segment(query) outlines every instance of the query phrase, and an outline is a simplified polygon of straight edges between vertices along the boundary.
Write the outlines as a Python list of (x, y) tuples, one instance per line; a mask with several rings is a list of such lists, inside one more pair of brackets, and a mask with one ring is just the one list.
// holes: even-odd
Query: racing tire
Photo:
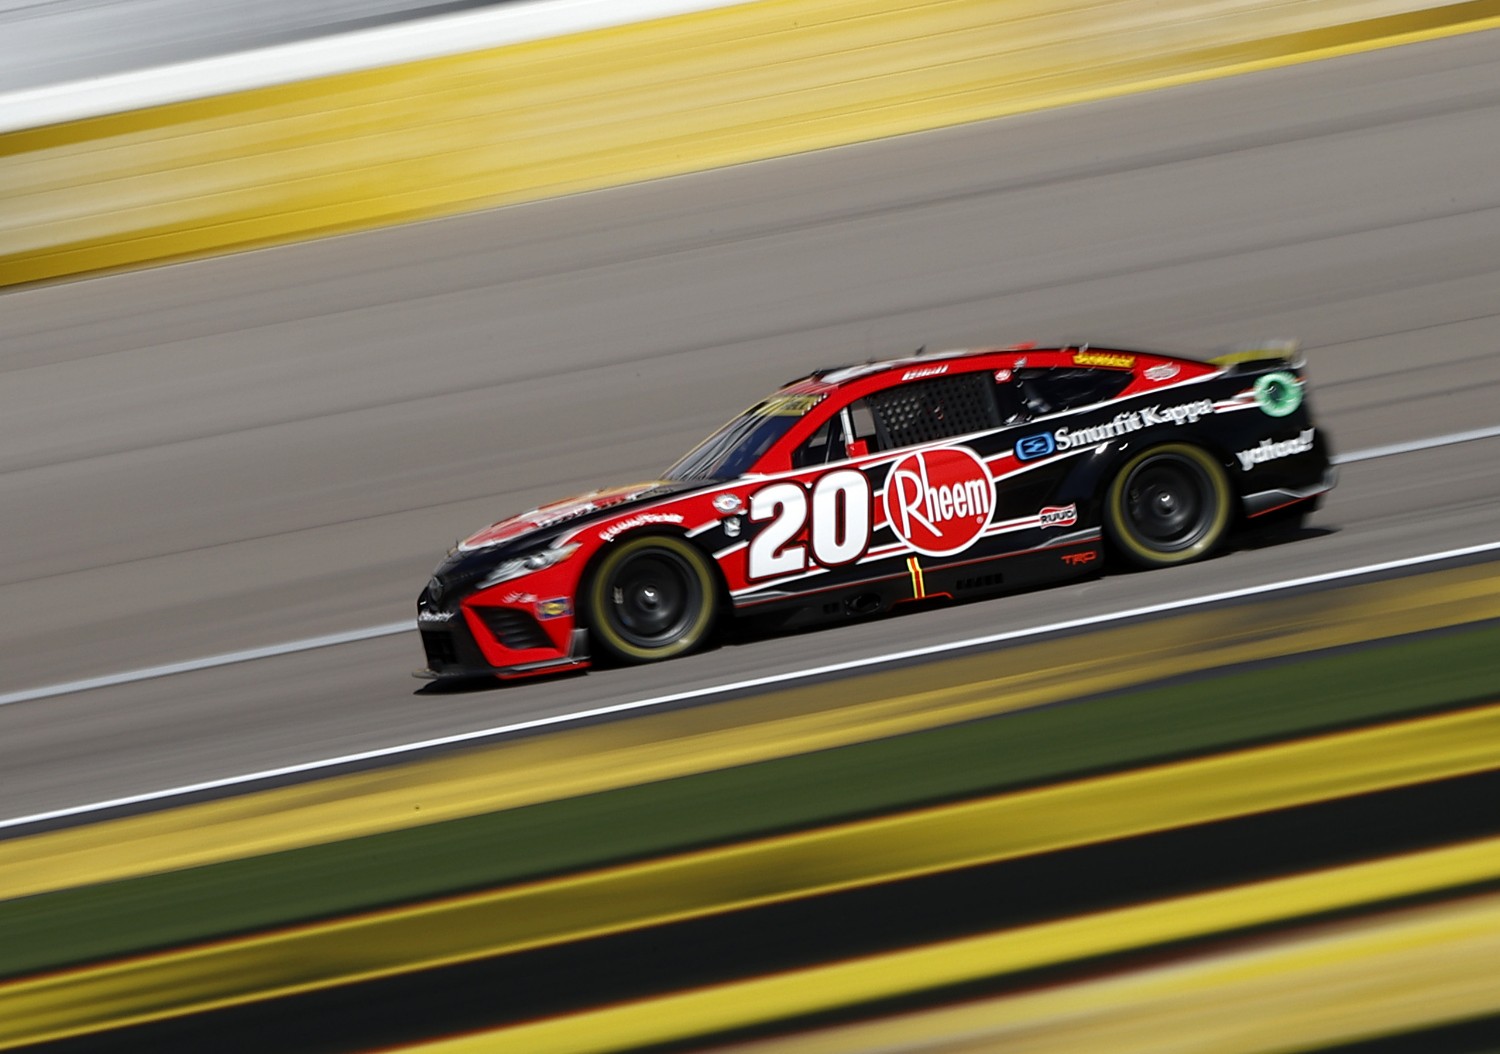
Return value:
[(1202, 448), (1187, 443), (1173, 443), (1145, 449), (1127, 461), (1113, 479), (1106, 495), (1103, 526), (1116, 551), (1130, 562), (1145, 569), (1186, 563), (1207, 556), (1223, 541), (1231, 522), (1233, 498), (1226, 470)]
[(686, 654), (698, 648), (710, 634), (718, 614), (720, 596), (715, 572), (702, 552), (685, 540), (670, 536), (646, 536), (613, 542), (595, 569), (585, 591), (585, 609), (592, 638), (602, 651), (621, 662), (636, 664), (658, 661)]

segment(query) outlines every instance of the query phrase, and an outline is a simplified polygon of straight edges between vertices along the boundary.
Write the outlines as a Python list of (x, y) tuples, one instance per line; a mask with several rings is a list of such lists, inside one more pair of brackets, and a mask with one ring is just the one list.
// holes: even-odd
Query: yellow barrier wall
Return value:
[[(736, 1054), (851, 1054), (868, 1051), (957, 1054), (1077, 1054), (1088, 1051), (1115, 1054), (1290, 1054), (1491, 1015), (1500, 1007), (1500, 977), (1492, 967), (1500, 947), (1500, 896), (1491, 895), (1256, 939), (1225, 952), (979, 1001), (900, 1018), (713, 1049)], [(1006, 970), (1061, 962), (1070, 951), (1099, 954), (1285, 920), (1294, 904), (1301, 909), (1353, 905), (1364, 889), (1410, 892), (1433, 889), (1427, 869), (1496, 851), (1491, 842), (1248, 885), (632, 1002), (395, 1049), (410, 1054), (608, 1054), (676, 1040), (700, 1041), (731, 1029), (753, 1027), (991, 977)]]
[(765, 0), (736, 7), (0, 135), (0, 286), (369, 227), (689, 172), (1499, 25), (1500, 0), (1479, 0), (1412, 11), (1413, 0), (1102, 0)]
[[(1136, 835), (1493, 770), (1500, 705), (1484, 707), (891, 815), (378, 911), (0, 983), (0, 1049), (278, 997), (614, 933)], [(1230, 896), (1238, 907), (1226, 917), (1222, 898), (1208, 895), (1209, 912), (1186, 910), (1200, 898), (1043, 926), (1047, 940), (1001, 937), (1009, 959), (959, 957), (952, 968), (979, 971), (951, 982), (1081, 958), (1226, 929), (1495, 879), (1500, 873), (1500, 838), (1416, 855), (1423, 863), (1345, 867), (1310, 900), (1279, 893)], [(782, 994), (741, 1006), (714, 999), (700, 1030), (712, 1031), (921, 989), (925, 972), (863, 971), (841, 998), (827, 988), (778, 987)], [(667, 1012), (634, 1040), (642, 1045), (687, 1038), (696, 1032), (673, 1032), (691, 1019)], [(604, 1015), (613, 1024), (590, 1035), (632, 1035), (615, 1015)], [(1136, 925), (1098, 926), (1099, 919), (1149, 919)], [(551, 1048), (528, 1041), (504, 1048), (527, 1052)]]

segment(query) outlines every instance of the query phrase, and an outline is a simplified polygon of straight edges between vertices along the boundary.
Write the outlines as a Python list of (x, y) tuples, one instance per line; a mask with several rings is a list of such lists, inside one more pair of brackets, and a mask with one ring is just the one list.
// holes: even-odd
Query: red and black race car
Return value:
[(1250, 349), (1206, 362), (1138, 350), (1025, 346), (947, 352), (819, 370), (786, 385), (721, 428), (655, 480), (551, 504), (482, 529), (451, 550), (419, 597), (417, 618), (428, 660), (423, 677), (521, 676), (586, 667), (593, 653), (632, 663), (665, 659), (694, 650), (724, 617), (763, 615), (785, 627), (869, 616), (924, 597), (968, 598), (1093, 574), (1108, 556), (1145, 568), (1183, 563), (1210, 554), (1236, 525), (1259, 518), (1297, 517), (1312, 509), (1334, 482), (1327, 439), (1311, 418), (1300, 360), (1287, 348)]

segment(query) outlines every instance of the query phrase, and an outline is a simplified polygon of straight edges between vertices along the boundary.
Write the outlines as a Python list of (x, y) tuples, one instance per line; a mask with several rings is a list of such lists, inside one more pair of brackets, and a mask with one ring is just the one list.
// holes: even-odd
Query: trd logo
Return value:
[(1066, 564), (1072, 566), (1086, 565), (1095, 561), (1099, 558), (1096, 551), (1087, 551), (1065, 554), (1061, 556), (1061, 560)]
[(1052, 433), (1040, 433), (1035, 435), (1024, 437), (1017, 441), (1014, 448), (1016, 459), (1023, 461), (1044, 457), (1055, 452), (1056, 444)]

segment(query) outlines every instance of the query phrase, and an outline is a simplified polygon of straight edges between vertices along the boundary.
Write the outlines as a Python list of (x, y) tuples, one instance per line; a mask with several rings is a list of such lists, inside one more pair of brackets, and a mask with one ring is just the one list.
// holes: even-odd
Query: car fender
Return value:
[(576, 618), (576, 625), (588, 628), (587, 605), (582, 603), (583, 592), (613, 544), (645, 537), (671, 537), (686, 541), (701, 553), (711, 568), (722, 605), (721, 610), (728, 613), (733, 610), (727, 583), (718, 562), (709, 548), (700, 538), (692, 536), (687, 529), (671, 525), (650, 524), (624, 532), (598, 544), (582, 564), (574, 589)]

